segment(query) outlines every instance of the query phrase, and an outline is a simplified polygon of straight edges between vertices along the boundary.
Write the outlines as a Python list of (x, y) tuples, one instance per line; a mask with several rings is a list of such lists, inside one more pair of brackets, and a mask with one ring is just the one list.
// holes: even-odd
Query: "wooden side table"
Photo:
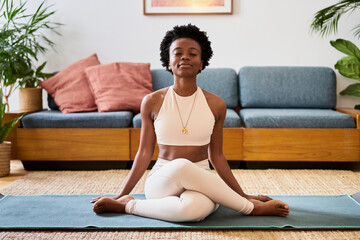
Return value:
[[(20, 120), (19, 122), (11, 131), (5, 140), (11, 142), (11, 159), (17, 159), (17, 155), (16, 151), (17, 147), (17, 129), (20, 125)], [(10, 121), (15, 118), (19, 117), (24, 113), (22, 112), (17, 111), (13, 111), (11, 112), (6, 112), (4, 116), (2, 124), (6, 123)]]

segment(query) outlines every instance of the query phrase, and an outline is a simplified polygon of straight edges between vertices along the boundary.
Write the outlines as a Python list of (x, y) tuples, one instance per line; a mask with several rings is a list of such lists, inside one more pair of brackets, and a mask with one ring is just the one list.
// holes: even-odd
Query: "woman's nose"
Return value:
[(189, 59), (189, 55), (187, 54), (183, 54), (181, 58), (182, 59)]

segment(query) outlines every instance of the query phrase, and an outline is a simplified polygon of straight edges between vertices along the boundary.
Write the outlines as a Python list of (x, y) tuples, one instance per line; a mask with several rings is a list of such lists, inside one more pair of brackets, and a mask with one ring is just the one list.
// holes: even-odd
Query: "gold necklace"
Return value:
[(174, 95), (176, 105), (178, 112), (181, 122), (182, 126), (181, 132), (184, 134), (188, 134), (187, 124), (188, 124), (191, 114), (193, 109), (197, 94), (197, 90), (195, 93), (195, 95), (193, 103), (187, 120), (185, 126), (183, 122), (183, 121), (179, 108), (176, 98), (176, 92), (173, 90), (175, 93), (175, 97)]

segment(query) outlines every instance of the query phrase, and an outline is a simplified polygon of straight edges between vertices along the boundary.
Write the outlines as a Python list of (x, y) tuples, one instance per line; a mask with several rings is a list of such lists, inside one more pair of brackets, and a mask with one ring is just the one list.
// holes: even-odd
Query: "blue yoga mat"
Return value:
[[(7, 195), (0, 200), (0, 229), (105, 229), (224, 229), (282, 229), (286, 228), (303, 229), (360, 229), (360, 204), (347, 194), (343, 195), (272, 195), (271, 197), (281, 200), (289, 204), (292, 213), (287, 217), (265, 216), (246, 216), (222, 206), (214, 213), (201, 222), (197, 222), (175, 223), (125, 214), (113, 213), (103, 213), (98, 215), (92, 212), (92, 205), (89, 201), (98, 195), (41, 195), (21, 196)], [(144, 194), (132, 194), (136, 199), (144, 199)]]

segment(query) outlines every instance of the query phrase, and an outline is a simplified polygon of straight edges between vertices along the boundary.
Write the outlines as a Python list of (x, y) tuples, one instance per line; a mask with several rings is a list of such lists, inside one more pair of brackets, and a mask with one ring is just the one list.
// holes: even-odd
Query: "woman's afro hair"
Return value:
[(203, 62), (203, 66), (202, 70), (209, 65), (209, 61), (213, 54), (212, 48), (211, 47), (211, 43), (208, 38), (206, 32), (200, 30), (197, 26), (190, 24), (186, 25), (180, 26), (175, 26), (172, 30), (168, 31), (164, 37), (160, 45), (160, 59), (162, 63), (166, 70), (171, 72), (168, 67), (169, 65), (169, 49), (172, 42), (180, 38), (190, 38), (198, 42), (201, 47), (201, 58)]

